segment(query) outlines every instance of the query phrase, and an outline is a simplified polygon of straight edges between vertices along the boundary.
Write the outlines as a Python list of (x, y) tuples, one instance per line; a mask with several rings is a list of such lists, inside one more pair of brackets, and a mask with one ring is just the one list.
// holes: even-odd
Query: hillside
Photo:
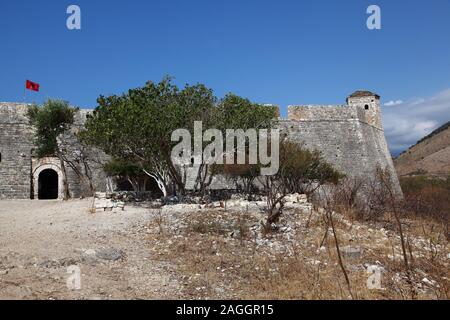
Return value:
[(396, 168), (399, 176), (403, 176), (419, 174), (423, 174), (437, 176), (448, 176), (450, 173), (450, 121), (422, 139), (415, 145), (395, 159), (394, 162)]

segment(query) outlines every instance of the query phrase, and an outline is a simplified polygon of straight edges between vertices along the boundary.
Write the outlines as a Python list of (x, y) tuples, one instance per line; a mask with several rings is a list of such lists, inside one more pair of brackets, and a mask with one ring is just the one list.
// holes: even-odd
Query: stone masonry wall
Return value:
[[(92, 110), (82, 109), (77, 112), (74, 117), (74, 124), (69, 132), (60, 137), (60, 146), (65, 149), (65, 152), (70, 160), (76, 167), (79, 173), (80, 171), (84, 177), (90, 176), (95, 191), (106, 192), (106, 185), (107, 177), (103, 169), (103, 164), (107, 162), (109, 157), (99, 149), (94, 148), (78, 143), (76, 135), (83, 127), (88, 113), (92, 112)], [(74, 170), (67, 166), (68, 171), (67, 176), (70, 188), (71, 197), (75, 198), (85, 196), (89, 196), (91, 192), (89, 184), (89, 180), (81, 179)]]
[[(395, 190), (401, 191), (390, 153), (385, 138), (382, 126), (379, 96), (365, 91), (358, 91), (347, 99), (347, 105), (331, 106), (290, 106), (288, 110), (288, 119), (281, 121), (281, 128), (292, 141), (304, 144), (306, 148), (319, 150), (327, 161), (334, 165), (337, 169), (351, 177), (373, 178), (377, 167), (386, 168), (392, 173)], [(1, 155), (0, 170), (0, 199), (7, 198), (29, 199), (33, 191), (32, 167), (33, 129), (29, 126), (26, 114), (27, 106), (22, 104), (8, 103), (0, 103), (0, 151)], [(77, 143), (75, 135), (83, 126), (87, 115), (91, 110), (83, 109), (76, 113), (74, 125), (69, 133), (61, 137), (64, 147), (72, 160), (78, 160), (80, 152), (94, 160), (88, 162), (96, 191), (106, 191), (106, 176), (102, 169), (102, 164), (108, 159), (107, 155), (96, 149), (88, 148)], [(67, 165), (67, 176), (72, 197), (86, 196), (89, 192), (88, 184), (77, 176), (71, 168)], [(219, 188), (230, 184), (223, 182), (215, 181), (211, 188)], [(81, 172), (85, 172), (86, 168), (82, 161), (74, 161)]]
[[(40, 161), (33, 157), (33, 145), (34, 131), (26, 115), (28, 106), (29, 105), (17, 103), (0, 103), (0, 199), (30, 199), (37, 194), (35, 189), (37, 185), (36, 177), (34, 173), (39, 170), (39, 166), (47, 165), (46, 161)], [(91, 110), (81, 110), (75, 114), (75, 123), (71, 130), (65, 137), (66, 146), (69, 150), (69, 158), (75, 160), (81, 149), (84, 153), (89, 153), (88, 157), (95, 160), (87, 162), (92, 172), (93, 183), (96, 191), (106, 191), (106, 178), (101, 165), (108, 157), (99, 151), (91, 148), (84, 148), (78, 144), (74, 135), (83, 125), (87, 114)], [(88, 196), (90, 191), (88, 184), (77, 176), (74, 170), (73, 170), (66, 164), (67, 178), (70, 192), (72, 197)], [(85, 166), (81, 163), (75, 162), (81, 172), (85, 172)], [(58, 175), (61, 175), (60, 170), (57, 170)]]
[(26, 116), (27, 106), (19, 104), (0, 103), (0, 153), (1, 157), (0, 166), (0, 199), (9, 198), (29, 199), (31, 196), (31, 185), (30, 181), (31, 173), (31, 150), (33, 146), (32, 140), (33, 134), (32, 130), (28, 123)]
[(307, 149), (320, 151), (325, 159), (337, 169), (351, 177), (357, 177), (369, 180), (373, 178), (377, 168), (387, 169), (391, 173), (395, 190), (401, 194), (400, 186), (382, 128), (380, 112), (376, 105), (371, 105), (367, 111), (361, 103), (345, 106), (297, 106), (289, 107), (288, 120), (281, 120), (281, 127), (291, 141), (302, 143)]

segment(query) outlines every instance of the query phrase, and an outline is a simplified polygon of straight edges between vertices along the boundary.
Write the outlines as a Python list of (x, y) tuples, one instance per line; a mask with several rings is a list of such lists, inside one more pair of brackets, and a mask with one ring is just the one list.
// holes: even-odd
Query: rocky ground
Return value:
[[(186, 204), (169, 205), (158, 208), (154, 204), (119, 207), (111, 211), (98, 210), (92, 214), (92, 200), (56, 201), (0, 201), (0, 299), (175, 299), (179, 298), (198, 299), (355, 299), (449, 299), (449, 244), (438, 230), (421, 221), (407, 221), (405, 226), (408, 237), (408, 253), (412, 266), (409, 275), (405, 272), (399, 235), (391, 223), (361, 223), (339, 213), (334, 214), (338, 242), (344, 266), (350, 282), (349, 288), (339, 262), (333, 232), (325, 222), (323, 211), (314, 209), (301, 194), (289, 197), (284, 215), (279, 223), (268, 229), (262, 226), (264, 202), (235, 199), (206, 205)], [(75, 265), (81, 268), (81, 290), (69, 290), (67, 286), (68, 267)], [(371, 277), (375, 271), (380, 275), (378, 288), (377, 278)], [(368, 288), (369, 277), (377, 288)]]
[(175, 263), (182, 275), (183, 295), (190, 298), (217, 299), (409, 299), (448, 299), (450, 287), (449, 260), (449, 245), (441, 228), (429, 221), (403, 220), (408, 253), (409, 272), (405, 271), (400, 239), (395, 223), (382, 216), (378, 222), (359, 222), (346, 215), (333, 213), (337, 241), (344, 268), (349, 279), (350, 290), (340, 265), (333, 231), (327, 223), (323, 209), (316, 209), (301, 195), (288, 196), (283, 216), (277, 224), (268, 229), (263, 226), (265, 201), (250, 202), (236, 199), (223, 203), (214, 203), (210, 205), (176, 205), (163, 207), (155, 221), (149, 226), (149, 234), (153, 244), (152, 251), (163, 259)]
[[(145, 228), (153, 216), (152, 210), (139, 207), (128, 207), (122, 212), (102, 212), (90, 213), (92, 200), (75, 200), (66, 202), (52, 201), (0, 201), (0, 299), (9, 299), (163, 299), (180, 297), (179, 285), (175, 270), (175, 266), (167, 262), (155, 260), (151, 255), (151, 244), (145, 236)], [(69, 276), (67, 268), (74, 265), (81, 266), (81, 290), (69, 290), (66, 283)]]

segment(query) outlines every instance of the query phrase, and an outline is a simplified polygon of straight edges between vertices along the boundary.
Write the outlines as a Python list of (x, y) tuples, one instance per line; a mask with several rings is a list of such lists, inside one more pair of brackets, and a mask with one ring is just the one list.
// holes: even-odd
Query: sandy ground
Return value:
[[(132, 207), (126, 207), (124, 212), (103, 212), (91, 214), (89, 210), (92, 200), (87, 199), (64, 202), (56, 201), (0, 201), (0, 299), (166, 299), (179, 297), (179, 286), (174, 266), (162, 261), (155, 260), (151, 255), (149, 240), (142, 236), (148, 224), (154, 218), (155, 210)], [(74, 265), (79, 266), (81, 271), (81, 290), (69, 290), (67, 286), (68, 268)], [(113, 253), (112, 257), (98, 256), (105, 250)]]

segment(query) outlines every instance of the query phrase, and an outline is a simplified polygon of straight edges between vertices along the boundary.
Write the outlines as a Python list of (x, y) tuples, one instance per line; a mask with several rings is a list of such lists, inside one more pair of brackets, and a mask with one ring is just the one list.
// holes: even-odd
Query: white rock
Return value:
[(362, 254), (363, 251), (361, 247), (351, 246), (346, 246), (341, 249), (342, 255), (349, 258), (360, 258)]
[(326, 247), (324, 246), (322, 246), (316, 250), (316, 253), (325, 252), (326, 251)]
[(87, 249), (89, 250), (85, 250), (84, 253), (86, 255), (95, 255), (96, 253), (97, 252), (93, 249)]
[(428, 278), (424, 278), (423, 277), (422, 282), (431, 286), (433, 286), (437, 283), (435, 281), (427, 279)]
[(214, 289), (217, 294), (221, 294), (225, 293), (225, 289), (218, 287)]
[(305, 203), (307, 200), (307, 196), (303, 194), (295, 193), (296, 194), (292, 194), (288, 195), (284, 198), (286, 202), (297, 203)]

